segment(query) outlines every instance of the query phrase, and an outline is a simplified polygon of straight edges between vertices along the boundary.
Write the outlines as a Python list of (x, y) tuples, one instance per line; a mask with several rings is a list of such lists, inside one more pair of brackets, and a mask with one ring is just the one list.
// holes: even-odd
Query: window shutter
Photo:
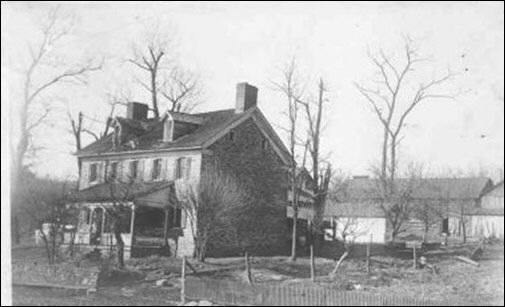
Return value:
[(83, 163), (81, 166), (81, 175), (79, 188), (82, 189), (87, 187), (88, 186), (89, 178), (89, 163)]
[(138, 174), (140, 175), (139, 177), (144, 179), (146, 181), (150, 181), (151, 179), (151, 173), (153, 160), (149, 159), (144, 159), (142, 165), (143, 163), (143, 172)]
[(186, 229), (186, 213), (184, 209), (181, 209), (181, 225), (180, 227), (184, 229), (185, 227)]
[(189, 158), (184, 159), (186, 160), (185, 163), (186, 161), (185, 178), (188, 179), (189, 179), (191, 174), (191, 158), (187, 157)]
[(100, 183), (105, 181), (104, 178), (104, 172), (105, 174), (104, 166), (104, 162), (100, 162), (99, 164), (98, 162), (97, 175), (97, 181), (100, 182)]

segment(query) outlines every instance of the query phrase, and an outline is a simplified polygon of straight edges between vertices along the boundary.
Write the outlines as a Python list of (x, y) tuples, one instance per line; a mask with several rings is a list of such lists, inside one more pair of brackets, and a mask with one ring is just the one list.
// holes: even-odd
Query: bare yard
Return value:
[[(320, 258), (316, 259), (316, 282), (337, 289), (406, 297), (425, 298), (435, 301), (443, 301), (457, 305), (503, 305), (504, 289), (504, 252), (503, 245), (485, 245), (485, 251), (478, 267), (456, 260), (454, 255), (467, 255), (473, 246), (454, 246), (447, 249), (428, 252), (424, 255), (429, 263), (438, 267), (438, 274), (426, 269), (412, 269), (412, 260), (381, 256), (372, 256), (372, 272), (367, 273), (364, 259), (345, 259), (334, 279), (327, 276), (334, 266), (334, 261)], [(88, 296), (83, 293), (74, 293), (62, 290), (18, 287), (14, 287), (14, 302), (18, 305), (25, 304), (48, 305), (173, 305), (178, 301), (180, 288), (179, 279), (181, 262), (177, 259), (161, 257), (150, 257), (129, 260), (127, 264), (129, 271), (121, 273), (116, 271), (102, 278), (97, 292)], [(309, 259), (302, 258), (293, 263), (284, 257), (251, 257), (252, 276), (255, 283), (274, 284), (311, 283)], [(244, 262), (242, 258), (225, 258), (221, 259), (210, 259), (204, 264), (198, 264), (191, 261), (200, 278), (235, 281), (245, 285)], [(18, 261), (28, 261), (30, 252), (41, 260), (40, 250), (25, 250), (19, 256), (13, 251), (13, 258)], [(156, 281), (167, 279), (163, 286), (156, 286)]]

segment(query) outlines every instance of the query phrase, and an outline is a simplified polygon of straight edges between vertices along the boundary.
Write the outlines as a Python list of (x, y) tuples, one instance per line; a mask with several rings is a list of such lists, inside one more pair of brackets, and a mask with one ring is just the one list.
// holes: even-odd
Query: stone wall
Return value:
[(208, 256), (226, 256), (239, 255), (245, 250), (255, 255), (284, 254), (287, 247), (288, 229), (286, 220), (287, 172), (282, 161), (253, 120), (249, 119), (232, 130), (232, 135), (226, 135), (212, 145), (202, 158), (202, 173), (208, 173), (217, 170), (234, 178), (238, 185), (252, 200), (241, 212), (241, 218), (233, 219), (233, 223), (240, 223), (243, 230), (238, 239), (236, 233), (231, 233), (229, 227), (219, 227), (209, 244)]

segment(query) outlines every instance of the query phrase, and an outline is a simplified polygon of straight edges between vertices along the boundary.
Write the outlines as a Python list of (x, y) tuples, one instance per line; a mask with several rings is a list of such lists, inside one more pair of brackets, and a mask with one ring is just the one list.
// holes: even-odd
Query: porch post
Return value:
[(168, 230), (168, 226), (169, 212), (168, 208), (165, 208), (164, 211), (165, 216), (164, 221), (164, 232), (163, 237), (164, 241), (164, 245), (166, 245), (168, 241), (168, 233), (167, 235)]
[(131, 207), (131, 212), (132, 210), (131, 219), (130, 231), (131, 237), (131, 245), (133, 245), (134, 226), (135, 216), (135, 206), (132, 202)]

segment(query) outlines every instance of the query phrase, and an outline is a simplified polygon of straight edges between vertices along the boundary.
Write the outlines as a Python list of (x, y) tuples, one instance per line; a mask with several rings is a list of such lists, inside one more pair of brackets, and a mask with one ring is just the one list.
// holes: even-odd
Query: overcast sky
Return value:
[[(272, 88), (270, 80), (278, 80), (280, 66), (292, 56), (296, 56), (306, 77), (308, 90), (315, 87), (314, 79), (321, 75), (328, 83), (331, 102), (327, 110), (327, 124), (323, 138), (323, 150), (334, 166), (350, 174), (366, 174), (379, 155), (381, 131), (379, 123), (364, 100), (355, 89), (353, 82), (370, 80), (373, 72), (366, 51), (382, 48), (399, 60), (404, 35), (411, 36), (420, 47), (420, 52), (431, 57), (419, 78), (428, 78), (442, 74), (449, 67), (459, 75), (446, 90), (458, 90), (457, 100), (428, 101), (417, 109), (408, 122), (406, 137), (401, 146), (401, 162), (415, 161), (425, 163), (434, 174), (449, 169), (489, 169), (493, 171), (503, 167), (504, 153), (503, 87), (504, 79), (504, 14), (502, 2), (488, 3), (475, 2), (447, 3), (274, 3), (114, 3), (63, 4), (62, 8), (79, 16), (76, 32), (63, 46), (67, 58), (105, 56), (107, 61), (103, 71), (92, 75), (88, 86), (59, 88), (58, 111), (48, 125), (40, 129), (36, 139), (45, 149), (39, 153), (33, 167), (39, 174), (61, 177), (76, 176), (76, 161), (72, 154), (72, 141), (64, 111), (67, 105), (74, 114), (80, 109), (89, 117), (104, 118), (106, 109), (104, 105), (105, 93), (116, 88), (130, 87), (135, 100), (147, 101), (147, 96), (131, 83), (135, 77), (146, 77), (123, 59), (128, 57), (132, 42), (140, 39), (143, 29), (154, 20), (173, 35), (177, 48), (177, 61), (199, 73), (205, 86), (205, 100), (198, 110), (203, 111), (234, 107), (235, 83), (246, 81), (259, 87), (259, 107), (272, 123), (282, 125), (285, 102)], [(2, 3), (2, 103), (14, 108), (19, 95), (19, 66), (23, 66), (27, 43), (40, 37), (35, 27), (34, 18), (43, 12), (49, 4), (33, 3)]]

